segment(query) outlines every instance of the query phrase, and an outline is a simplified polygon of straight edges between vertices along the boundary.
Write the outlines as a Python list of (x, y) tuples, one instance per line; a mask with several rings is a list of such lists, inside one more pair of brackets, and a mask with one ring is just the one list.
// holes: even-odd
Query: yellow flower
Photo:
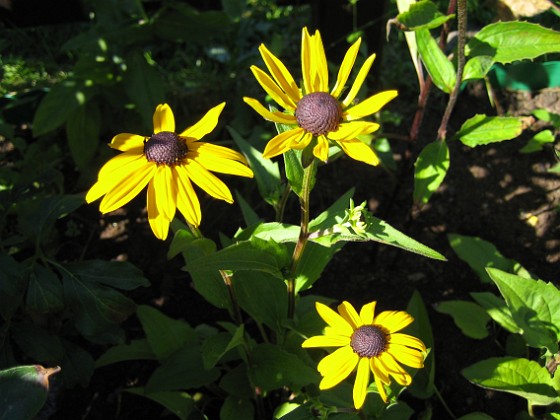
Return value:
[(246, 165), (246, 160), (241, 154), (225, 147), (198, 141), (215, 128), (225, 103), (221, 103), (207, 112), (200, 121), (178, 134), (175, 133), (175, 120), (171, 108), (166, 104), (158, 105), (153, 116), (154, 134), (150, 137), (127, 133), (118, 134), (111, 140), (110, 147), (124, 152), (110, 159), (99, 171), (98, 180), (87, 193), (86, 201), (90, 203), (104, 196), (100, 204), (100, 212), (107, 213), (115, 210), (126, 204), (147, 186), (147, 206), (149, 223), (156, 237), (164, 241), (168, 234), (170, 224), (178, 208), (190, 225), (198, 227), (201, 221), (201, 213), (200, 204), (192, 184), (192, 182), (215, 198), (232, 203), (233, 199), (229, 188), (210, 171), (247, 177), (252, 177), (253, 173)]
[(245, 97), (244, 101), (265, 119), (278, 123), (295, 127), (279, 134), (268, 142), (262, 157), (271, 158), (292, 149), (304, 149), (316, 138), (313, 148), (313, 154), (322, 161), (328, 160), (329, 140), (335, 143), (351, 158), (376, 166), (380, 161), (371, 148), (356, 138), (361, 135), (371, 133), (379, 129), (379, 124), (361, 119), (379, 111), (384, 105), (397, 96), (397, 91), (393, 90), (381, 92), (355, 104), (356, 97), (368, 73), (375, 58), (375, 54), (369, 56), (360, 69), (351, 87), (343, 99), (339, 99), (345, 88), (361, 44), (361, 37), (348, 49), (339, 70), (336, 82), (329, 93), (329, 77), (326, 57), (319, 30), (313, 36), (308, 33), (307, 28), (303, 28), (302, 35), (301, 58), (303, 82), (301, 90), (283, 63), (268, 50), (264, 44), (258, 48), (271, 76), (256, 66), (252, 66), (251, 70), (258, 82), (273, 100), (287, 112), (271, 112), (256, 99)]
[(375, 301), (363, 306), (358, 314), (352, 305), (346, 301), (338, 306), (338, 313), (318, 301), (315, 306), (319, 314), (328, 325), (324, 330), (324, 335), (311, 337), (302, 343), (303, 348), (320, 347), (341, 347), (319, 361), (318, 370), (323, 377), (319, 386), (321, 390), (329, 389), (337, 385), (348, 377), (357, 366), (357, 372), (353, 392), (355, 409), (361, 408), (365, 401), (371, 371), (381, 398), (387, 403), (387, 395), (384, 385), (389, 385), (391, 381), (390, 376), (400, 385), (407, 386), (411, 384), (412, 378), (398, 363), (415, 368), (422, 368), (426, 349), (422, 341), (412, 336), (398, 332), (414, 321), (411, 315), (403, 311), (384, 311), (374, 317)]

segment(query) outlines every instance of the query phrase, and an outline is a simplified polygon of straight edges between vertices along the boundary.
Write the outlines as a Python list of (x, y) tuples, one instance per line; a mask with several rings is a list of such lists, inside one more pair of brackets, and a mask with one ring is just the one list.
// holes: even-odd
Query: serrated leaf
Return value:
[(521, 118), (511, 117), (487, 116), (483, 114), (478, 114), (464, 122), (460, 130), (456, 133), (455, 137), (459, 139), (465, 145), (471, 147), (509, 140), (513, 139), (519, 136), (523, 130), (523, 126)]
[(530, 405), (548, 405), (560, 401), (549, 373), (547, 369), (541, 366), (536, 362), (522, 358), (503, 357), (501, 358), (490, 358), (474, 364), (463, 370), (462, 373), (468, 380), (482, 387), (510, 393), (519, 396), (528, 400)]
[(546, 348), (552, 353), (556, 353), (558, 349), (558, 342), (560, 338), (560, 292), (554, 284), (538, 280), (528, 279), (492, 268), (488, 268), (487, 271), (491, 278), (496, 284), (507, 303), (515, 323), (523, 330), (522, 334), (529, 346), (540, 348)]
[(190, 414), (194, 412), (195, 408), (195, 403), (192, 397), (188, 393), (180, 391), (159, 392), (147, 393), (144, 387), (136, 387), (132, 388), (127, 388), (123, 391), (147, 398), (161, 405), (182, 420), (187, 420)]
[(480, 306), (472, 302), (464, 301), (446, 301), (438, 304), (435, 310), (441, 313), (451, 315), (456, 325), (461, 329), (462, 333), (469, 337), (476, 339), (482, 339), (488, 336), (487, 324), (490, 318), (484, 309)]
[(143, 275), (142, 271), (132, 264), (124, 261), (88, 260), (83, 262), (65, 264), (65, 268), (72, 272), (76, 275), (81, 277), (84, 281), (96, 282), (124, 290), (133, 290), (141, 286), (146, 287), (150, 285), (149, 281)]
[(139, 339), (135, 340), (131, 340), (129, 344), (121, 344), (110, 348), (95, 361), (95, 368), (97, 368), (123, 361), (138, 360), (156, 360), (156, 355), (152, 349), (147, 339)]
[(77, 107), (68, 117), (66, 124), (66, 131), (69, 149), (75, 164), (82, 171), (86, 169), (96, 153), (98, 148), (99, 143), (101, 116), (98, 105), (90, 101)]
[(397, 16), (397, 20), (409, 30), (430, 29), (438, 27), (447, 21), (454, 18), (456, 15), (445, 15), (439, 11), (436, 5), (432, 2), (428, 0), (424, 0), (411, 4), (407, 12), (401, 13)]
[(150, 347), (160, 362), (184, 347), (185, 343), (196, 341), (196, 331), (184, 321), (173, 319), (165, 315), (156, 309), (145, 305), (140, 305), (137, 309), (137, 315), (141, 323)]
[(439, 187), (443, 181), (447, 173), (450, 164), (448, 147), (445, 141), (436, 141), (425, 146), (415, 162), (415, 166), (414, 189), (413, 198), (415, 202), (420, 202), (423, 204), (427, 204), (431, 196)]
[(454, 67), (450, 60), (445, 55), (431, 35), (428, 29), (422, 29), (415, 32), (419, 52), (423, 62), (435, 85), (444, 92), (449, 93), (453, 90), (456, 79), (456, 72)]
[(490, 284), (491, 280), (486, 270), (487, 267), (493, 267), (505, 271), (514, 273), (527, 278), (532, 277), (517, 261), (504, 257), (494, 245), (480, 238), (467, 236), (451, 233), (448, 237), (450, 245), (459, 258), (467, 263), (476, 273), (482, 282)]
[(492, 293), (488, 292), (481, 292), (477, 293), (473, 292), (470, 294), (477, 303), (482, 306), (493, 320), (511, 333), (518, 334), (523, 331), (517, 326), (505, 301)]
[(492, 56), (494, 61), (500, 63), (504, 64), (520, 60), (533, 59), (542, 55), (556, 52), (560, 52), (560, 32), (555, 31), (536, 24), (519, 21), (513, 21), (509, 22), (499, 22), (487, 25), (472, 38), (468, 43), (465, 50), (466, 55), (471, 57), (483, 55)]
[(41, 265), (36, 264), (30, 274), (26, 299), (26, 308), (31, 311), (41, 314), (45, 314), (58, 311), (64, 309), (64, 297), (62, 283), (56, 274)]

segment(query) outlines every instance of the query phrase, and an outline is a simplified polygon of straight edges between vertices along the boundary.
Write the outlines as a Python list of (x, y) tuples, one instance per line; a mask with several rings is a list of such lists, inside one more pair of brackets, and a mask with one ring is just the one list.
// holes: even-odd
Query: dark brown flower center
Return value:
[(336, 130), (342, 118), (342, 110), (338, 101), (329, 94), (324, 92), (315, 92), (306, 95), (298, 102), (295, 114), (299, 126), (314, 135), (324, 135), (331, 131)]
[(387, 340), (385, 332), (375, 326), (369, 325), (362, 326), (355, 330), (352, 336), (350, 345), (356, 354), (361, 357), (365, 357), (369, 358), (378, 356), (386, 349)]
[(176, 134), (172, 132), (162, 131), (151, 136), (144, 144), (144, 153), (148, 161), (157, 163), (158, 164), (173, 165), (178, 163), (186, 156), (188, 149), (186, 142)]

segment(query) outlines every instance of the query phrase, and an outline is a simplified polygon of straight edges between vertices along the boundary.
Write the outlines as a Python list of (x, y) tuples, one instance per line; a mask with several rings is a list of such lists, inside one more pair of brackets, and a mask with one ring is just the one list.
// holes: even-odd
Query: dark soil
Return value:
[[(317, 184), (312, 194), (313, 214), (317, 214), (350, 188), (355, 187), (355, 203), (367, 201), (374, 214), (421, 242), (444, 254), (449, 261), (440, 262), (375, 243), (349, 243), (338, 253), (310, 292), (352, 302), (356, 306), (377, 299), (379, 309), (405, 309), (413, 292), (418, 290), (427, 307), (433, 331), (436, 368), (435, 384), (450, 411), (457, 417), (477, 411), (486, 413), (496, 419), (511, 419), (518, 412), (526, 409), (525, 401), (507, 394), (488, 391), (470, 384), (460, 373), (463, 368), (483, 359), (504, 354), (505, 332), (493, 327), (488, 338), (477, 340), (466, 338), (454, 324), (451, 318), (434, 310), (438, 303), (446, 300), (469, 299), (469, 292), (492, 290), (492, 286), (481, 283), (474, 272), (452, 252), (447, 239), (449, 233), (477, 236), (492, 243), (507, 257), (518, 261), (526, 268), (548, 282), (558, 278), (560, 258), (560, 234), (556, 208), (560, 203), (560, 178), (546, 171), (555, 163), (551, 149), (529, 155), (517, 153), (524, 140), (517, 140), (471, 150), (458, 142), (450, 142), (451, 168), (442, 186), (426, 206), (419, 208), (412, 205), (412, 171), (403, 170), (399, 176), (345, 159), (320, 168)], [(185, 272), (180, 271), (182, 261), (166, 259), (167, 244), (155, 239), (148, 226), (143, 206), (145, 198), (143, 194), (124, 209), (104, 217), (99, 216), (96, 205), (83, 208), (81, 216), (90, 221), (100, 237), (89, 244), (86, 258), (128, 260), (142, 269), (151, 282), (151, 287), (133, 292), (132, 297), (138, 303), (153, 305), (172, 317), (187, 320), (191, 325), (225, 318), (225, 313), (215, 309), (195, 293)], [(127, 386), (144, 384), (154, 366), (149, 363), (123, 363), (96, 370), (88, 389), (60, 390), (54, 385), (53, 397), (47, 410), (53, 419), (117, 419), (160, 418), (163, 410), (159, 405), (121, 391)], [(217, 241), (219, 231), (231, 236), (237, 227), (231, 220), (239, 220), (238, 208), (201, 196), (203, 203), (203, 232)], [(485, 111), (487, 100), (465, 92), (450, 126), (457, 128), (467, 117)], [(423, 410), (432, 411), (435, 419), (451, 418), (440, 400), (434, 396), (427, 403), (405, 394), (404, 398), (415, 410), (418, 417)], [(395, 156), (400, 167), (411, 167), (404, 159), (407, 144), (403, 142), (396, 147)], [(409, 149), (415, 157), (422, 146), (433, 140), (432, 134), (427, 135)], [(141, 334), (137, 321), (131, 318), (125, 326), (132, 336)], [(256, 211), (264, 217), (272, 217), (270, 209), (257, 206)], [(297, 218), (298, 206), (294, 199), (287, 205)], [(435, 133), (432, 127), (438, 121), (430, 121), (428, 116), (426, 133)], [(233, 188), (247, 188), (246, 184), (230, 179)], [(527, 222), (530, 215), (536, 215), (539, 221), (534, 226)], [(104, 350), (91, 349), (97, 356)]]

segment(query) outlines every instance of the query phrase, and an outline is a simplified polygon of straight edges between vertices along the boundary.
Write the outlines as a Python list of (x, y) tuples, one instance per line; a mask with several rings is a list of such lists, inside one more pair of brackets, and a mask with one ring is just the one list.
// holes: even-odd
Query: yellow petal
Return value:
[(369, 385), (369, 375), (370, 371), (369, 360), (368, 358), (360, 358), (357, 369), (356, 377), (353, 389), (353, 397), (354, 405), (356, 409), (360, 409), (364, 404), (367, 394), (367, 389)]
[(343, 301), (337, 308), (340, 315), (344, 318), (346, 322), (350, 324), (353, 330), (355, 330), (362, 325), (362, 321), (354, 307), (347, 301)]
[(259, 114), (266, 120), (272, 121), (278, 123), (289, 125), (293, 125), (298, 123), (295, 116), (281, 112), (272, 112), (265, 108), (260, 102), (255, 99), (247, 97), (244, 97), (243, 100), (250, 106)]
[(389, 375), (394, 378), (397, 383), (403, 386), (407, 386), (411, 384), (412, 380), (411, 376), (404, 370), (388, 352), (384, 352), (378, 356), (381, 362), (384, 366)]
[(175, 132), (175, 122), (173, 113), (171, 109), (168, 104), (161, 104), (157, 106), (153, 116), (153, 121), (154, 133), (158, 133), (164, 131), (171, 132)]
[(306, 132), (304, 132), (303, 136), (299, 137), (301, 138), (294, 137), (292, 141), (289, 145), (291, 149), (300, 150), (302, 150), (306, 148), (310, 143), (313, 138), (313, 134)]
[(233, 199), (230, 191), (226, 184), (224, 183), (195, 160), (189, 160), (187, 164), (181, 165), (184, 169), (188, 176), (188, 178), (202, 189), (215, 198), (223, 200), (229, 203), (233, 203)]
[(375, 378), (375, 382), (378, 390), (378, 392), (382, 400), (386, 403), (387, 403), (388, 399), (384, 384), (383, 384), (381, 380), (376, 376)]
[(404, 311), (384, 311), (377, 315), (374, 320), (374, 324), (382, 326), (391, 333), (397, 332), (412, 323), (414, 319), (411, 315)]
[(199, 200), (193, 187), (183, 166), (177, 165), (174, 168), (177, 175), (176, 179), (177, 181), (177, 207), (188, 223), (196, 228), (200, 225), (201, 219), (201, 212)]
[(345, 346), (350, 344), (350, 339), (348, 336), (334, 335), (323, 335), (319, 336), (314, 336), (307, 339), (302, 343), (302, 348), (327, 347), (340, 347)]
[(289, 97), (295, 102), (299, 101), (301, 98), (301, 94), (297, 85), (291, 74), (280, 60), (266, 48), (265, 44), (261, 44), (259, 50), (264, 61), (271, 74), (274, 78), (276, 82)]
[(329, 139), (337, 141), (344, 140), (351, 140), (355, 139), (359, 135), (364, 134), (368, 134), (372, 132), (377, 130), (380, 126), (379, 124), (366, 121), (353, 121), (355, 122), (344, 123), (340, 124), (336, 131), (329, 132), (328, 137)]
[(320, 374), (324, 377), (318, 387), (322, 390), (329, 389), (335, 386), (347, 378), (354, 369), (358, 363), (359, 359), (356, 353), (352, 350), (350, 346), (346, 346), (340, 348), (323, 358), (319, 363), (317, 367)]
[(384, 366), (377, 357), (373, 357), (369, 359), (370, 365), (371, 370), (375, 377), (385, 384), (390, 384), (390, 379), (384, 367)]
[(399, 363), (415, 368), (422, 368), (424, 364), (424, 356), (420, 351), (412, 349), (408, 347), (389, 343), (386, 347), (386, 351), (392, 355)]
[(133, 151), (136, 153), (143, 153), (144, 143), (146, 137), (134, 134), (128, 133), (122, 133), (115, 136), (112, 140), (110, 144), (111, 148), (119, 150), (123, 152), (129, 151)]
[(245, 160), (241, 154), (225, 147), (202, 142), (189, 144), (189, 152), (186, 158), (195, 160), (208, 170), (214, 172), (242, 176), (252, 178), (254, 173), (244, 164)]
[(426, 348), (423, 342), (419, 339), (415, 337), (411, 336), (407, 334), (397, 333), (393, 333), (389, 335), (389, 342), (391, 343), (398, 344), (418, 349), (426, 353)]
[(351, 325), (343, 317), (333, 310), (327, 306), (319, 302), (316, 302), (316, 309), (319, 314), (324, 321), (331, 327), (335, 330), (337, 334), (350, 337), (353, 333), (354, 330)]
[(320, 33), (317, 29), (312, 37), (312, 55), (311, 59), (312, 73), (314, 73), (313, 90), (315, 92), (324, 92), (328, 91), (328, 69), (326, 57)]
[(375, 54), (368, 57), (362, 66), (348, 94), (342, 103), (344, 107), (348, 107), (349, 104), (351, 104), (359, 92), (364, 81), (372, 65), (375, 58)]
[(122, 182), (116, 182), (112, 185), (110, 190), (106, 193), (100, 204), (100, 211), (103, 213), (107, 213), (115, 210), (126, 204), (136, 196), (146, 185), (152, 178), (156, 168), (154, 164), (145, 164), (135, 171), (131, 173), (125, 178), (119, 180)]
[(355, 138), (354, 140), (349, 140), (337, 142), (337, 143), (346, 154), (353, 159), (359, 161), (363, 162), (367, 164), (375, 166), (379, 164), (379, 159), (375, 153), (370, 147)]
[(320, 160), (324, 162), (326, 162), (328, 158), (329, 146), (327, 138), (323, 135), (321, 135), (317, 137), (317, 143), (313, 149), (313, 154)]
[(155, 199), (158, 210), (167, 220), (171, 221), (175, 217), (177, 198), (177, 188), (176, 183), (173, 177), (175, 173), (170, 166), (164, 165), (158, 166), (152, 182), (155, 193)]
[(292, 98), (291, 98), (285, 93), (282, 90), (271, 77), (267, 75), (264, 71), (253, 65), (250, 68), (253, 74), (261, 86), (272, 98), (276, 102), (285, 109), (295, 111), (296, 104)]
[(338, 73), (337, 80), (335, 85), (331, 93), (332, 96), (338, 99), (344, 88), (350, 74), (360, 47), (361, 42), (361, 38), (358, 39), (347, 51), (344, 58)]
[(360, 119), (373, 114), (377, 112), (398, 95), (397, 90), (392, 90), (388, 91), (384, 91), (370, 97), (350, 108), (345, 110), (345, 119), (349, 121)]
[(370, 325), (373, 323), (375, 307), (376, 305), (376, 301), (373, 301), (373, 302), (363, 305), (360, 311), (360, 316), (362, 323), (362, 325)]
[(163, 240), (167, 238), (169, 229), (170, 221), (164, 216), (158, 210), (156, 202), (156, 193), (154, 187), (154, 183), (150, 182), (148, 186), (147, 200), (148, 218), (149, 223), (152, 230), (154, 234), (158, 239)]
[(262, 156), (267, 159), (271, 158), (286, 152), (286, 151), (290, 150), (290, 146), (293, 142), (298, 141), (301, 139), (304, 133), (304, 130), (300, 128), (289, 130), (281, 133), (277, 135), (268, 142), (266, 146)]
[(186, 129), (178, 135), (181, 137), (193, 138), (199, 140), (207, 134), (214, 130), (218, 122), (219, 117), (225, 105), (225, 102), (223, 102), (218, 105), (212, 108), (196, 123), (192, 126)]
[(312, 85), (312, 73), (311, 62), (312, 58), (311, 53), (312, 48), (311, 45), (311, 39), (306, 27), (302, 28), (301, 54), (301, 58), (302, 72), (304, 88), (304, 94), (308, 94), (313, 92)]

